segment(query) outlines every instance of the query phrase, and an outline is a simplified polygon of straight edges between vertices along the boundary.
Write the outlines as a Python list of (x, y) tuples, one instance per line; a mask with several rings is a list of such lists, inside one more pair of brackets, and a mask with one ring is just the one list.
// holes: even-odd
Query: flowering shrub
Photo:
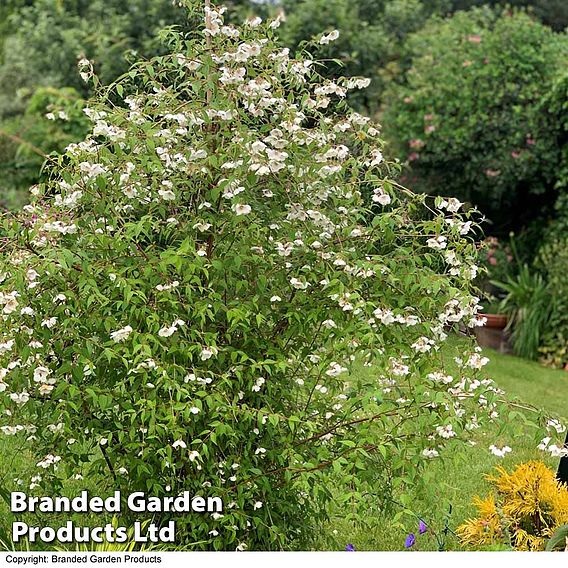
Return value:
[(548, 540), (557, 528), (568, 521), (568, 488), (556, 480), (554, 472), (541, 462), (531, 461), (517, 466), (510, 475), (502, 468), (498, 468), (499, 475), (487, 478), (495, 485), (496, 493), (483, 499), (476, 498), (474, 502), (479, 512), (479, 517), (465, 522), (457, 531), (464, 544), (476, 547), (495, 544), (508, 540), (516, 550), (543, 550)]
[[(477, 300), (471, 293), (476, 247), (467, 236), (473, 222), (457, 200), (416, 195), (387, 178), (378, 127), (345, 106), (346, 92), (363, 84), (359, 79), (322, 80), (310, 58), (292, 58), (273, 36), (280, 21), (249, 20), (241, 28), (223, 23), (223, 9), (204, 7), (204, 28), (189, 36), (169, 35), (171, 53), (139, 64), (84, 108), (94, 127), (85, 141), (69, 146), (45, 182), (32, 189), (33, 200), (21, 214), (5, 218), (2, 225), (0, 399), (4, 411), (1, 433), (26, 439), (39, 457), (30, 488), (56, 492), (62, 479), (84, 471), (110, 477), (117, 488), (165, 497), (184, 490), (223, 498), (224, 514), (177, 516), (178, 543), (195, 548), (281, 548), (306, 542), (331, 496), (328, 483), (332, 478), (353, 494), (375, 474), (369, 465), (376, 455), (396, 467), (400, 482), (413, 482), (425, 460), (439, 456), (447, 444), (465, 439), (489, 415), (496, 417), (499, 391), (479, 374), (487, 360), (473, 349), (460, 356), (458, 371), (450, 376), (437, 352), (449, 329), (480, 324)], [(361, 196), (364, 189), (382, 211), (372, 217)], [(373, 374), (349, 375), (354, 365), (372, 366)], [(79, 69), (91, 81), (92, 64), (83, 59)]]
[(558, 34), (522, 13), (497, 13), (487, 8), (458, 13), (448, 20), (434, 19), (408, 40), (408, 50), (412, 63), (402, 83), (393, 85), (384, 119), (387, 137), (410, 165), (410, 176), (418, 186), (435, 193), (445, 191), (479, 207), (499, 229), (520, 228), (532, 220), (548, 200), (546, 192), (552, 188), (555, 176), (557, 150), (556, 141), (540, 127), (540, 101), (548, 91), (568, 48), (565, 36)]

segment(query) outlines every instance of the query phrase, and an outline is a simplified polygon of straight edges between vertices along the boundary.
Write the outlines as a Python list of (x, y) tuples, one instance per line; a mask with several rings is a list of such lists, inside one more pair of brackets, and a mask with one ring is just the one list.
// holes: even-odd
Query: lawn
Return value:
[[(484, 477), (500, 464), (508, 468), (517, 463), (531, 459), (543, 459), (544, 455), (536, 449), (536, 444), (532, 436), (524, 435), (521, 428), (514, 440), (499, 438), (499, 432), (494, 431), (478, 437), (476, 446), (465, 448), (446, 454), (444, 459), (430, 461), (424, 474), (425, 488), (414, 493), (406, 509), (395, 503), (388, 514), (370, 513), (365, 526), (345, 521), (345, 510), (340, 510), (322, 529), (314, 549), (343, 549), (347, 543), (353, 543), (358, 550), (401, 550), (408, 532), (416, 532), (417, 520), (410, 510), (419, 515), (434, 529), (440, 531), (447, 524), (451, 530), (475, 513), (470, 501), (477, 494), (486, 494), (488, 485)], [(489, 374), (510, 398), (518, 399), (521, 404), (529, 404), (563, 417), (568, 417), (568, 373), (546, 369), (535, 363), (487, 350), (485, 354), (490, 357)], [(0, 438), (0, 483), (2, 489), (17, 487), (16, 480), (20, 478), (28, 479), (36, 469), (31, 455), (23, 453), (13, 438)], [(0, 534), (5, 540), (14, 517), (4, 503), (0, 503)], [(502, 459), (491, 455), (487, 447), (496, 439), (513, 447), (513, 453)], [(86, 487), (96, 494), (91, 482), (74, 481), (65, 487), (65, 495), (75, 495)], [(433, 537), (425, 537), (419, 540), (419, 548), (432, 550), (438, 547)], [(459, 541), (449, 532), (447, 542), (447, 549), (460, 549)], [(547, 463), (555, 469), (558, 464), (558, 460), (548, 459)], [(89, 520), (82, 517), (79, 524), (89, 524)], [(452, 356), (451, 343), (447, 358)], [(57, 526), (57, 521), (51, 517), (51, 522)]]

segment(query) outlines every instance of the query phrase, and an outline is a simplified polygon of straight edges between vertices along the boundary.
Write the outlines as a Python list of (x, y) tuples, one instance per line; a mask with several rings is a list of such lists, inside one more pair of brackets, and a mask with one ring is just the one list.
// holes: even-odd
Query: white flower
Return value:
[(480, 369), (488, 363), (489, 363), (489, 359), (486, 357), (482, 357), (480, 354), (476, 353), (471, 355), (466, 364), (468, 366), (474, 369)]
[(393, 375), (399, 377), (403, 377), (409, 374), (410, 370), (408, 366), (400, 362), (395, 360), (391, 360), (391, 371)]
[(190, 413), (197, 415), (200, 411), (200, 409), (198, 407), (193, 406), (189, 408)]
[(450, 424), (449, 424), (445, 426), (438, 426), (436, 429), (436, 433), (441, 437), (445, 439), (448, 439), (456, 436), (456, 432), (453, 429), (452, 425)]
[(339, 32), (338, 30), (334, 30), (328, 34), (324, 35), (320, 38), (319, 43), (322, 45), (326, 45), (333, 41), (337, 40), (339, 37)]
[(504, 447), (500, 449), (494, 445), (493, 444), (489, 446), (489, 449), (493, 455), (503, 458), (506, 454), (511, 452), (513, 450), (508, 446), (504, 446)]
[(200, 232), (204, 232), (208, 230), (212, 225), (209, 223), (203, 222), (199, 222), (195, 224), (194, 223), (193, 228), (199, 230)]
[(158, 189), (158, 195), (164, 200), (168, 201), (172, 201), (176, 199), (175, 193), (172, 191), (168, 189), (169, 190), (164, 190), (160, 189), (159, 191)]
[(325, 374), (332, 377), (336, 377), (343, 373), (348, 371), (348, 369), (344, 367), (342, 367), (339, 363), (335, 362), (332, 362)]
[(422, 455), (426, 458), (431, 459), (439, 456), (439, 452), (435, 449), (427, 448), (423, 450)]
[(549, 442), (551, 441), (551, 437), (544, 437), (541, 442), (537, 447), (540, 450), (547, 450)]
[(37, 467), (40, 467), (46, 469), (51, 466), (57, 467), (56, 466), (56, 465), (60, 460), (61, 462), (61, 457), (59, 456), (55, 456), (51, 454), (49, 454), (44, 457), (44, 459), (37, 463)]
[(48, 376), (51, 372), (50, 369), (47, 368), (43, 366), (38, 366), (34, 371), (34, 375), (33, 379), (35, 382), (39, 382), (41, 383), (45, 382)]
[(375, 191), (372, 197), (372, 201), (377, 202), (382, 205), (385, 206), (390, 204), (392, 200), (391, 199), (390, 195), (386, 193), (378, 191)]
[(199, 458), (200, 456), (200, 455), (197, 451), (193, 450), (188, 455), (189, 460), (192, 462)]
[(412, 344), (411, 348), (420, 353), (425, 353), (431, 350), (434, 342), (428, 338), (423, 336), (418, 339), (414, 344)]
[(261, 389), (263, 384), (266, 382), (264, 378), (263, 377), (259, 377), (255, 382), (251, 390), (254, 392), (259, 392)]
[(205, 361), (209, 359), (218, 353), (218, 349), (214, 347), (204, 347), (201, 352), (200, 356), (202, 361)]
[(457, 212), (462, 207), (463, 203), (461, 203), (458, 199), (454, 198), (451, 198), (446, 201), (442, 202), (445, 203), (445, 208), (450, 212)]
[(11, 393), (10, 395), (10, 399), (19, 405), (22, 405), (29, 401), (30, 396), (29, 395), (26, 391), (24, 391), (20, 393)]
[(566, 431), (566, 427), (563, 426), (558, 420), (554, 419), (550, 419), (547, 423), (547, 429), (552, 429), (556, 430), (557, 433), (563, 433)]
[(127, 325), (125, 327), (115, 331), (110, 334), (111, 339), (118, 343), (126, 340), (132, 332), (133, 330), (131, 326)]
[(310, 285), (308, 282), (304, 282), (294, 277), (290, 279), (290, 284), (295, 288), (300, 290), (304, 290), (308, 288)]
[(445, 384), (449, 384), (453, 382), (453, 377), (449, 375), (445, 375), (444, 373), (440, 372), (434, 372), (427, 375), (427, 378), (435, 382), (440, 382)]
[(264, 503), (260, 501), (256, 501), (253, 505), (253, 510), (256, 510), (262, 508), (263, 504)]
[(53, 317), (44, 320), (41, 322), (41, 326), (50, 329), (56, 325), (57, 321), (57, 317)]
[(163, 327), (158, 331), (158, 335), (161, 337), (169, 337), (175, 333), (178, 330), (178, 326), (185, 325), (185, 321), (177, 319), (179, 320), (174, 321), (171, 326), (167, 326)]
[(233, 204), (232, 209), (235, 213), (237, 216), (246, 215), (250, 214), (252, 210), (250, 205), (246, 204)]
[(5, 342), (1, 343), (0, 344), (0, 354), (2, 354), (11, 351), (14, 345), (15, 341), (11, 339)]
[(559, 457), (564, 457), (568, 456), (568, 448), (564, 447), (558, 447), (557, 445), (553, 444), (548, 447), (548, 450), (552, 457), (558, 458)]
[(441, 250), (447, 247), (447, 240), (445, 236), (439, 236), (435, 238), (431, 238), (427, 240), (427, 246), (436, 250)]
[(52, 383), (42, 383), (39, 386), (38, 390), (39, 394), (43, 395), (50, 394), (51, 392), (55, 387)]
[(184, 449), (188, 447), (187, 446), (185, 442), (183, 440), (179, 439), (180, 440), (176, 440), (172, 445), (173, 449), (182, 448)]
[(272, 303), (274, 303), (282, 301), (282, 298), (280, 296), (276, 295), (272, 296), (270, 299), (271, 304)]
[(372, 159), (367, 163), (370, 167), (379, 165), (379, 164), (383, 162), (383, 156), (382, 152), (378, 149), (373, 149), (371, 152), (371, 157)]

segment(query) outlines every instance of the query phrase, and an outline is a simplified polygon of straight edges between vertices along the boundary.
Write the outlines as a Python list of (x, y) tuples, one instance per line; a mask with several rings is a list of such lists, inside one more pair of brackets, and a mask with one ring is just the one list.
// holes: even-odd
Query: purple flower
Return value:
[(422, 535), (427, 532), (428, 528), (426, 524), (423, 520), (420, 520), (419, 523), (419, 534)]
[(356, 550), (354, 545), (352, 544), (347, 544), (345, 548), (346, 551), (354, 551)]
[(415, 535), (414, 533), (410, 533), (406, 538), (405, 543), (405, 548), (410, 548), (415, 545), (416, 539)]

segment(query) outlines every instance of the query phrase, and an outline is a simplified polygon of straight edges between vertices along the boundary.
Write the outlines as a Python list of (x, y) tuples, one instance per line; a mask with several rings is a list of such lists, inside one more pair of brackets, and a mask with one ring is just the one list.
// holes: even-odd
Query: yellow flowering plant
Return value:
[(530, 461), (518, 465), (510, 474), (502, 467), (497, 468), (498, 475), (488, 476), (496, 491), (484, 498), (475, 497), (474, 504), (478, 511), (478, 517), (467, 521), (458, 528), (457, 532), (464, 544), (471, 547), (490, 546), (508, 540), (514, 549), (529, 551), (544, 550), (548, 541), (558, 527), (568, 522), (568, 487), (557, 480), (553, 471), (541, 461)]

